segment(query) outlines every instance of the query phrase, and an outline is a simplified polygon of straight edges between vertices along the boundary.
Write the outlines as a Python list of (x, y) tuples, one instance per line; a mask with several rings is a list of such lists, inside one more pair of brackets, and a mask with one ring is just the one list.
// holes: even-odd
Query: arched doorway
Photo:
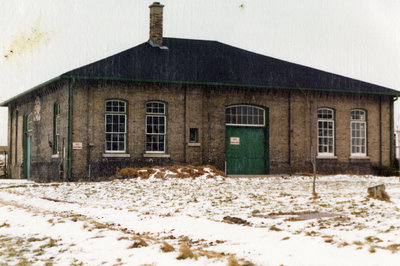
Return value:
[(226, 108), (226, 173), (234, 175), (237, 174), (247, 174), (251, 175), (258, 174), (269, 174), (269, 145), (268, 141), (269, 137), (268, 124), (268, 108), (250, 105), (233, 105)]

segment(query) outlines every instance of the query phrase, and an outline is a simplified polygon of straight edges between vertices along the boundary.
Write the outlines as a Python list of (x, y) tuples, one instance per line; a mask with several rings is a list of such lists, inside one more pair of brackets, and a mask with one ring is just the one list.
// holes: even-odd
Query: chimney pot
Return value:
[(161, 5), (160, 2), (152, 2), (154, 3), (149, 6), (150, 10), (150, 33), (149, 42), (154, 45), (158, 46), (162, 46), (163, 38), (163, 9), (164, 5)]

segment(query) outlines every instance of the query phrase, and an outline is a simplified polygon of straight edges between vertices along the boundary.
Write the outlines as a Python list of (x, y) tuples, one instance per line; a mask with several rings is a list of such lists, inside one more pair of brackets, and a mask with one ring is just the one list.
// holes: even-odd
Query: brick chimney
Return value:
[(163, 9), (164, 5), (161, 5), (160, 2), (155, 2), (149, 6), (150, 10), (150, 36), (149, 41), (152, 45), (157, 46), (162, 46), (163, 38)]

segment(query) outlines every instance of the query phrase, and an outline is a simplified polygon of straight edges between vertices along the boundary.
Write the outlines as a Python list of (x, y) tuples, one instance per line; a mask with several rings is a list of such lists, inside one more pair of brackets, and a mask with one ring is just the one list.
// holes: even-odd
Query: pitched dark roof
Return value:
[(165, 38), (163, 43), (169, 49), (162, 49), (152, 46), (147, 42), (109, 57), (65, 73), (61, 77), (89, 78), (102, 79), (124, 79), (142, 81), (155, 81), (204, 84), (264, 87), (277, 87), (311, 89), (320, 90), (399, 95), (398, 91), (323, 71), (273, 58), (230, 46), (216, 41), (211, 41), (169, 38)]
[(164, 38), (164, 44), (169, 49), (162, 49), (152, 46), (147, 42), (122, 52), (68, 72), (13, 97), (1, 103), (0, 106), (6, 106), (11, 102), (40, 88), (55, 81), (67, 78), (86, 79), (127, 80), (149, 82), (159, 82), (248, 87), (297, 89), (389, 95), (400, 96), (400, 92), (395, 90), (323, 71), (251, 52), (214, 41), (168, 38)]

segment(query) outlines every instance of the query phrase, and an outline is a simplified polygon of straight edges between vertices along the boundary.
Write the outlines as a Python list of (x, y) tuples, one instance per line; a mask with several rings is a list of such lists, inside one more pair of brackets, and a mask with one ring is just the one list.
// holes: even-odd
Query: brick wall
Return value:
[[(247, 104), (265, 107), (269, 109), (269, 156), (271, 173), (303, 173), (312, 171), (311, 157), (317, 148), (317, 107), (328, 107), (335, 110), (335, 159), (317, 159), (319, 173), (371, 173), (371, 165), (380, 166), (390, 166), (390, 97), (380, 96), (317, 92), (313, 92), (215, 87), (186, 86), (163, 84), (93, 81), (77, 81), (74, 87), (74, 100), (72, 142), (80, 142), (84, 145), (81, 150), (72, 150), (72, 172), (73, 180), (86, 180), (114, 174), (117, 168), (132, 166), (146, 166), (180, 164), (212, 164), (223, 170), (225, 166), (225, 107), (234, 104)], [(62, 161), (66, 167), (66, 158), (53, 156), (47, 140), (52, 140), (53, 128), (53, 105), (56, 100), (60, 101), (61, 119), (61, 137), (66, 142), (65, 156), (67, 156), (68, 124), (68, 93), (69, 81), (62, 81), (41, 89), (38, 94), (41, 105), (41, 120), (33, 122), (32, 157), (32, 177), (44, 180), (56, 180), (60, 178), (59, 166)], [(104, 104), (106, 99), (125, 99), (128, 103), (128, 110), (127, 157), (112, 157), (105, 153), (104, 141), (105, 137)], [(151, 100), (167, 102), (168, 114), (167, 156), (145, 156), (145, 103)], [(23, 115), (34, 108), (35, 94), (10, 104), (10, 167), (12, 178), (18, 178), (22, 176), (23, 147), (22, 143)], [(359, 108), (367, 111), (368, 158), (363, 159), (350, 159), (350, 109)], [(194, 144), (189, 142), (190, 128), (198, 128), (199, 142)], [(18, 107), (18, 118), (16, 123), (16, 111)]]
[(23, 97), (9, 106), (9, 114), (10, 118), (9, 131), (12, 133), (9, 138), (9, 143), (11, 154), (9, 158), (9, 173), (11, 178), (25, 178), (23, 168), (23, 162), (24, 158), (23, 153), (23, 120), (25, 115), (31, 112), (35, 113), (35, 101), (38, 97), (40, 104), (40, 120), (33, 119), (32, 125), (31, 156), (31, 178), (39, 180), (56, 180), (63, 179), (64, 176), (60, 175), (60, 165), (63, 163), (62, 152), (58, 155), (53, 155), (53, 151), (48, 142), (53, 140), (53, 124), (54, 104), (57, 100), (60, 105), (60, 148), (62, 145), (62, 138), (67, 144), (68, 124), (68, 81), (63, 81), (54, 83), (41, 89), (35, 94), (30, 94)]

